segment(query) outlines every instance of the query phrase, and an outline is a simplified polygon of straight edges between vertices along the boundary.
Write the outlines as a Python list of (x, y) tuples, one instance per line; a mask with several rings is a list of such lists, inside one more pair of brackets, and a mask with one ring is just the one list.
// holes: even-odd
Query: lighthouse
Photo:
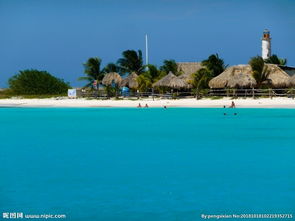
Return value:
[(263, 32), (262, 43), (262, 58), (264, 59), (268, 59), (271, 55), (271, 44), (270, 31), (267, 29), (266, 28)]

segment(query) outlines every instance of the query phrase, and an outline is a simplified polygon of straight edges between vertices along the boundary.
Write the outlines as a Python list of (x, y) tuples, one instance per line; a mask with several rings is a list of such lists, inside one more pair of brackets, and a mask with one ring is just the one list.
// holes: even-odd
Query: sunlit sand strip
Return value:
[(217, 99), (204, 99), (198, 100), (190, 98), (191, 99), (179, 99), (175, 100), (167, 99), (159, 99), (151, 100), (153, 99), (125, 100), (103, 100), (75, 99), (71, 99), (66, 98), (62, 99), (0, 99), (0, 107), (137, 107), (139, 103), (143, 106), (147, 105), (150, 107), (184, 107), (207, 108), (221, 108), (230, 106), (232, 101), (234, 101), (237, 108), (295, 108), (295, 100), (291, 98), (277, 98), (269, 99), (271, 98), (251, 99), (252, 98), (245, 99), (241, 99), (243, 98), (233, 100), (229, 98)]

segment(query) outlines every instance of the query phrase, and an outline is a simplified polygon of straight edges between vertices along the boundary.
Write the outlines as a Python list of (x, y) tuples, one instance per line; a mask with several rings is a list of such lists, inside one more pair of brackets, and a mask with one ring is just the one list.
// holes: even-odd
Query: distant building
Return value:
[(284, 66), (280, 65), (278, 66), (290, 76), (294, 76), (295, 74), (295, 67), (288, 66)]
[(270, 31), (267, 29), (266, 28), (263, 32), (262, 43), (262, 58), (264, 59), (268, 59), (271, 55), (271, 44)]

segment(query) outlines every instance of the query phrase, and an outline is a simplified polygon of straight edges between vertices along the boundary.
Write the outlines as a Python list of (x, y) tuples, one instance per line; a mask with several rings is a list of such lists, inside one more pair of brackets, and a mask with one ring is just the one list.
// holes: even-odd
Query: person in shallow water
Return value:
[(142, 107), (140, 103), (139, 103), (137, 107), (137, 108), (141, 108)]
[(145, 104), (145, 108), (148, 108), (149, 107), (148, 104)]
[(167, 109), (167, 107), (168, 106), (164, 105), (164, 109)]
[(236, 107), (234, 101), (232, 101), (230, 108), (235, 108)]

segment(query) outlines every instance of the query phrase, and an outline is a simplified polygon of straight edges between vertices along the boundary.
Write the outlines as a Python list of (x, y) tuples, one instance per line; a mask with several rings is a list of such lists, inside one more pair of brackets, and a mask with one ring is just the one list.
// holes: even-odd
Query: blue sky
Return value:
[(6, 87), (8, 78), (15, 74), (20, 70), (33, 68), (47, 71), (69, 82), (74, 86), (84, 85), (76, 79), (83, 74), (83, 64), (89, 57), (97, 56), (102, 59), (104, 65), (110, 62), (115, 62), (121, 55), (122, 51), (129, 49), (144, 49), (145, 45), (144, 38), (145, 33), (149, 34), (149, 62), (160, 66), (164, 59), (174, 59), (178, 61), (201, 61), (213, 53), (217, 53), (230, 65), (247, 63), (250, 57), (261, 54), (261, 38), (264, 27), (271, 31), (273, 53), (288, 59), (288, 65), (295, 66), (295, 0), (289, 0), (175, 0), (51, 0), (0, 0), (0, 87)]

